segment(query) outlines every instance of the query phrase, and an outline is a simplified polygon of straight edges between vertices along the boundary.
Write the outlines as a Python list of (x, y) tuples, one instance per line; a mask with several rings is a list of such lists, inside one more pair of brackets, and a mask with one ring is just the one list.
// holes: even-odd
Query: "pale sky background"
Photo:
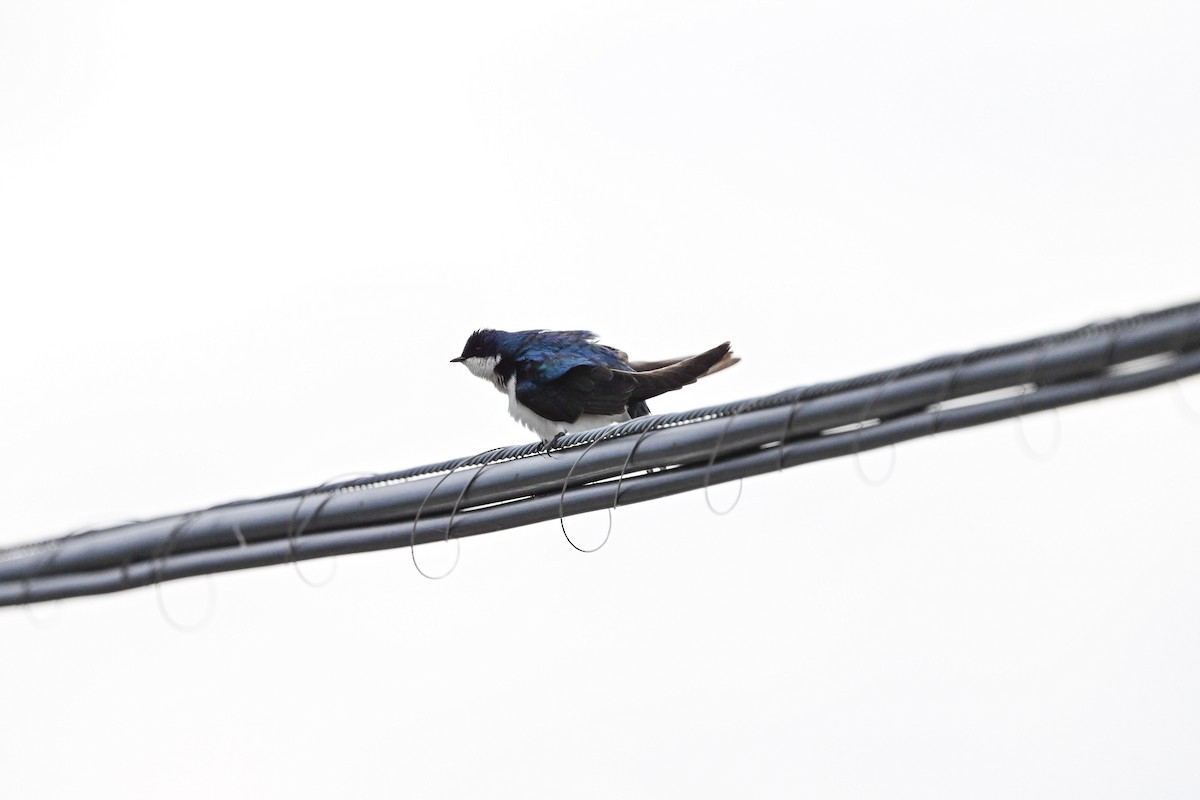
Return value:
[[(673, 356), (732, 340), (743, 364), (652, 405), (659, 412), (717, 403), (1200, 298), (1200, 7), (1193, 3), (319, 3), (0, 0), (0, 453), (0, 545), (315, 484), (346, 472), (391, 470), (529, 440), (493, 391), (449, 361), (474, 327), (587, 327), (642, 358)], [(572, 551), (553, 522), (465, 541), (458, 571), (440, 583), (420, 578), (404, 550), (340, 558), (330, 585), (314, 591), (288, 566), (167, 584), (161, 601), (180, 622), (203, 618), (211, 588), (217, 606), (198, 633), (181, 634), (163, 620), (152, 589), (0, 612), (0, 792), (6, 797), (446, 797), (1193, 798), (1200, 794), (1200, 426), (1179, 401), (1200, 407), (1198, 381), (1061, 411), (1061, 448), (1044, 464), (1022, 451), (1013, 422), (901, 445), (892, 479), (873, 489), (846, 459), (748, 480), (734, 513), (715, 517), (697, 492), (617, 511), (611, 543), (591, 557)], [(1025, 421), (1034, 446), (1051, 440), (1053, 414)], [(567, 521), (582, 540), (604, 527), (600, 514)], [(330, 564), (306, 563), (305, 575), (321, 581)], [(883, 470), (887, 454), (870, 453), (863, 467)]]

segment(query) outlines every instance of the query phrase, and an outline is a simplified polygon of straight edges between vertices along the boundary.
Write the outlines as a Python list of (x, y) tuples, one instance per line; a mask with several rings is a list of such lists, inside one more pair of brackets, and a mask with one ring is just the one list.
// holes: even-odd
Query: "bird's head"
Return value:
[(500, 358), (500, 340), (503, 332), (490, 329), (480, 329), (471, 334), (465, 344), (460, 356), (453, 358), (450, 362), (463, 363), (476, 376), (487, 379), (492, 379), (492, 374)]

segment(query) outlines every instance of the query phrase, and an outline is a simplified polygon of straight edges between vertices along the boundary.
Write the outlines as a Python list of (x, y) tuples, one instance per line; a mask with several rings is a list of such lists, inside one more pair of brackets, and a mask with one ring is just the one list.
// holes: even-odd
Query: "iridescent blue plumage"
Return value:
[(550, 382), (560, 378), (572, 368), (589, 365), (600, 365), (615, 369), (632, 370), (625, 355), (607, 346), (598, 344), (596, 335), (589, 331), (558, 331), (531, 330), (510, 333), (500, 338), (500, 353), (515, 361), (528, 363), (536, 380)]

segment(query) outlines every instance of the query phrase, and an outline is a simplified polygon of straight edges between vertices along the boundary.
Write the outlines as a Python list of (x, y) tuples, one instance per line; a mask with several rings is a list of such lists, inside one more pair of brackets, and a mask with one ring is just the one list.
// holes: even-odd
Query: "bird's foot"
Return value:
[(552, 438), (547, 440), (545, 439), (541, 440), (539, 448), (545, 454), (549, 455), (549, 450), (555, 447), (565, 437), (566, 433), (563, 431), (558, 431)]

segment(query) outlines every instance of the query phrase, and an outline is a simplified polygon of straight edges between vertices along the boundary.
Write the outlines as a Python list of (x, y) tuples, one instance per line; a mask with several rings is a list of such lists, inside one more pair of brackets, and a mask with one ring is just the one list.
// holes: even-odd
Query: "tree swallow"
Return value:
[(631, 362), (625, 352), (597, 343), (596, 335), (587, 331), (530, 330), (513, 332), (481, 328), (469, 337), (460, 356), (450, 361), (460, 363), (508, 397), (509, 414), (540, 437), (545, 446), (569, 432), (588, 430), (650, 414), (646, 400), (695, 382), (699, 378), (727, 368), (741, 360), (732, 354), (728, 342), (693, 357), (650, 362)]

